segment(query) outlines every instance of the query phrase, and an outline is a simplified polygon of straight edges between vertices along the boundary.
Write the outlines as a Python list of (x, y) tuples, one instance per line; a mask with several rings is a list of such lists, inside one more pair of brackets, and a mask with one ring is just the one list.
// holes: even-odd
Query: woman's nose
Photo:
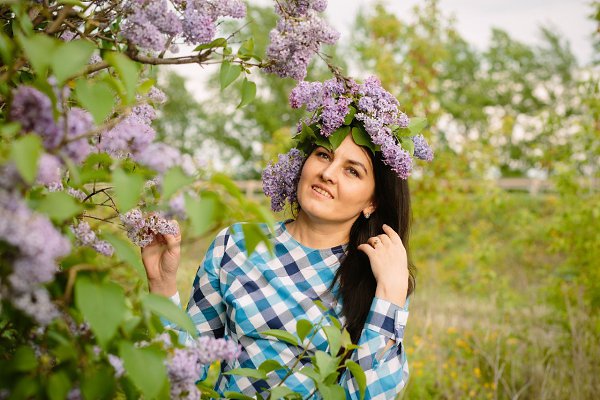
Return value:
[(328, 182), (334, 184), (337, 182), (336, 166), (334, 164), (336, 163), (331, 163), (321, 171), (321, 179), (326, 182)]

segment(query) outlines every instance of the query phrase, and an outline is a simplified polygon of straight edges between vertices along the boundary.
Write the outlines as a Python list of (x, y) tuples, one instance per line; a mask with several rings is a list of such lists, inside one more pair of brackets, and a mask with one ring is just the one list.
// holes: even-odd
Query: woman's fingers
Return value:
[(400, 237), (396, 231), (386, 224), (385, 223), (382, 227), (387, 236), (394, 242), (400, 241), (401, 243), (401, 239)]
[(370, 244), (369, 243), (365, 243), (358, 246), (357, 245), (357, 249), (364, 252), (369, 258), (373, 255), (375, 251), (374, 247)]

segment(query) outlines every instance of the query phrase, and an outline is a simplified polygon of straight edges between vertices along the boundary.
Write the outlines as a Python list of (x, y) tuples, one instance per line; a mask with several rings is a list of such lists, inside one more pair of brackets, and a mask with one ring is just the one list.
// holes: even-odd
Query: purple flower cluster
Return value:
[(264, 70), (282, 77), (290, 77), (296, 80), (304, 79), (308, 65), (313, 55), (319, 51), (321, 44), (334, 44), (339, 38), (339, 33), (332, 28), (317, 13), (326, 10), (327, 2), (323, 0), (304, 0), (300, 1), (294, 0), (279, 0), (275, 8), (280, 17), (276, 26), (270, 33), (270, 43), (267, 49), (267, 55), (270, 65)]
[(297, 200), (297, 187), (300, 177), (301, 171), (305, 158), (299, 150), (294, 148), (285, 154), (280, 154), (276, 163), (270, 163), (264, 170), (262, 174), (263, 190), (265, 194), (271, 198), (271, 209), (274, 211), (282, 211), (287, 200), (291, 204)]
[(178, 224), (174, 221), (170, 221), (166, 219), (161, 215), (157, 213), (149, 213), (145, 217), (139, 209), (133, 209), (119, 216), (127, 231), (127, 234), (130, 239), (134, 243), (140, 247), (145, 247), (151, 243), (158, 234), (178, 235), (179, 231)]
[(113, 255), (114, 249), (111, 244), (105, 241), (98, 239), (95, 232), (94, 232), (86, 221), (81, 221), (75, 226), (71, 226), (71, 229), (75, 236), (79, 245), (91, 247), (99, 253), (109, 257)]
[(150, 124), (152, 120), (156, 115), (152, 108), (147, 105), (134, 107), (132, 113), (119, 122), (115, 126), (100, 134), (97, 140), (97, 146), (98, 150), (106, 152), (111, 155), (118, 158), (124, 158), (132, 155), (135, 156), (143, 152), (150, 144), (154, 140), (156, 133)]
[(186, 348), (176, 348), (167, 361), (167, 367), (168, 375), (171, 385), (171, 399), (200, 399), (200, 392), (194, 383), (199, 379), (202, 365), (211, 363), (218, 360), (222, 360), (233, 361), (240, 355), (240, 346), (236, 343), (232, 341), (224, 339), (216, 339), (212, 337), (202, 336)]
[(414, 155), (418, 158), (427, 161), (432, 161), (434, 156), (433, 151), (429, 146), (425, 139), (422, 135), (417, 135), (412, 138), (414, 145)]
[(173, 5), (182, 13), (180, 18), (166, 0), (134, 0), (129, 2), (128, 15), (122, 29), (123, 37), (136, 46), (147, 50), (160, 51), (164, 49), (167, 43), (167, 39), (182, 36), (186, 43), (194, 45), (208, 43), (214, 38), (216, 32), (217, 20), (221, 17), (243, 18), (246, 14), (246, 4), (240, 0), (190, 0), (186, 1), (172, 0)]
[[(10, 119), (20, 123), (24, 132), (33, 132), (41, 136), (45, 149), (54, 151), (60, 148), (63, 154), (78, 163), (82, 162), (92, 150), (86, 133), (93, 129), (93, 119), (90, 113), (80, 108), (74, 107), (65, 112), (65, 118), (61, 117), (56, 121), (54, 117), (52, 102), (48, 96), (36, 89), (28, 86), (19, 86), (13, 93), (13, 100), (10, 112)], [(50, 161), (46, 160), (52, 170), (49, 174), (53, 177), (55, 164)], [(48, 175), (43, 171), (38, 174), (42, 176), (42, 181), (47, 181)]]
[(70, 251), (70, 242), (60, 234), (46, 217), (31, 211), (17, 195), (4, 190), (0, 189), (0, 240), (10, 245), (15, 249), (15, 253), (12, 264), (12, 271), (7, 280), (10, 285), (0, 287), (3, 297), (9, 298), (15, 307), (31, 317), (43, 326), (47, 325), (59, 314), (43, 284), (52, 281), (57, 270), (57, 259), (66, 256)]
[[(355, 120), (360, 121), (371, 139), (372, 143), (380, 149), (384, 163), (390, 167), (402, 179), (407, 179), (412, 170), (412, 158), (410, 153), (401, 146), (394, 134), (393, 129), (407, 128), (409, 124), (409, 117), (398, 109), (399, 104), (396, 98), (382, 87), (380, 81), (375, 77), (369, 77), (360, 85), (352, 81), (343, 82), (335, 79), (331, 79), (322, 83), (318, 82), (300, 82), (292, 91), (289, 98), (292, 108), (306, 107), (307, 111), (314, 113), (309, 120), (303, 122), (307, 124), (318, 123), (321, 135), (327, 137), (343, 124), (351, 105), (356, 108)], [(422, 134), (412, 137), (415, 147), (414, 156), (427, 161), (433, 160), (433, 153)], [(303, 124), (298, 124), (299, 132)]]

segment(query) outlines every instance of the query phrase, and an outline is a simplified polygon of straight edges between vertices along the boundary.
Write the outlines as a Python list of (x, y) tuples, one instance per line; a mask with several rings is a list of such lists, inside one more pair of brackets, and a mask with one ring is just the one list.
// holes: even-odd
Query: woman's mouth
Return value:
[(323, 196), (328, 198), (333, 199), (333, 196), (327, 191), (317, 186), (312, 186), (312, 189), (319, 194)]

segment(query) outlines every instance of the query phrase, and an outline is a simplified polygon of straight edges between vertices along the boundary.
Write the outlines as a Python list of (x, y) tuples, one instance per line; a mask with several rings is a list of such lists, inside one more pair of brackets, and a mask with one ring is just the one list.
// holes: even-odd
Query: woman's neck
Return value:
[(348, 242), (349, 238), (350, 229), (354, 221), (349, 221), (345, 223), (322, 221), (317, 221), (311, 218), (300, 210), (297, 218), (286, 225), (287, 230), (298, 242), (307, 247), (315, 249), (320, 249), (329, 248), (344, 244)]

